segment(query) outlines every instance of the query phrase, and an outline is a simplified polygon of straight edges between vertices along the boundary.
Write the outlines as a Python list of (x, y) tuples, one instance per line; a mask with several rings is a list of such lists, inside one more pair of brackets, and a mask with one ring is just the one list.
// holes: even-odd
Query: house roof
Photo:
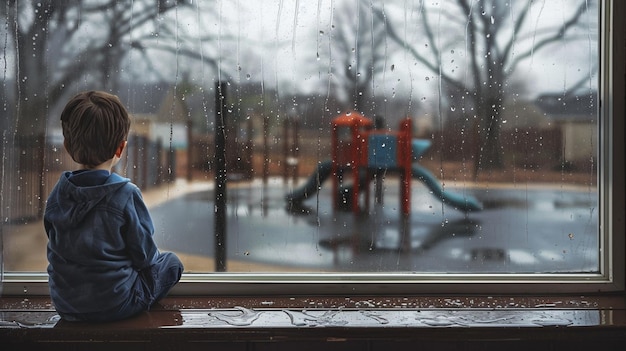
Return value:
[(544, 94), (539, 96), (535, 102), (553, 121), (560, 122), (589, 122), (597, 119), (598, 101), (598, 97), (597, 92), (592, 91), (587, 94), (568, 95), (558, 94)]

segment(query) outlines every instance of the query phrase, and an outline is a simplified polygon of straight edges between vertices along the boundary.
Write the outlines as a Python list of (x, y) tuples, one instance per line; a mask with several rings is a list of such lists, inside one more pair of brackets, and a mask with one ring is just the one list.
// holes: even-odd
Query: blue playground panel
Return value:
[[(398, 168), (398, 162), (397, 158), (398, 152), (398, 139), (396, 135), (380, 134), (373, 134), (369, 136), (368, 143), (368, 168), (389, 169)], [(413, 161), (417, 161), (431, 146), (431, 141), (426, 139), (412, 139), (411, 144)]]
[(398, 140), (397, 136), (384, 134), (370, 134), (368, 141), (368, 168), (382, 168), (386, 169), (398, 167), (397, 159), (398, 147), (397, 149)]

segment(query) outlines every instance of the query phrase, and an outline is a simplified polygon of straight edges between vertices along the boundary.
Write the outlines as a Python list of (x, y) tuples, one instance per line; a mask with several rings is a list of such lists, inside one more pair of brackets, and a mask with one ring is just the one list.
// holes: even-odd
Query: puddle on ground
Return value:
[(476, 261), (483, 261), (502, 262), (506, 261), (507, 256), (506, 254), (506, 250), (499, 248), (474, 248), (470, 250), (470, 254), (471, 260)]

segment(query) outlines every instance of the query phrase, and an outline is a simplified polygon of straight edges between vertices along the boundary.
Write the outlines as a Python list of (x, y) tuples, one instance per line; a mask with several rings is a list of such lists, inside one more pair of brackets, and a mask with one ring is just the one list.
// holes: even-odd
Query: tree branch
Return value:
[(532, 0), (526, 2), (524, 7), (520, 13), (517, 17), (514, 23), (514, 27), (510, 37), (507, 41), (507, 43), (502, 53), (502, 57), (505, 58), (509, 57), (511, 51), (516, 41), (517, 35), (519, 31), (524, 23), (532, 4)]
[(142, 52), (146, 51), (149, 49), (162, 51), (174, 54), (183, 56), (197, 60), (208, 65), (217, 70), (218, 68), (218, 60), (213, 58), (209, 58), (201, 54), (200, 52), (188, 49), (182, 48), (163, 45), (155, 46), (150, 46), (148, 47), (143, 45), (139, 42), (133, 42), (130, 46)]
[(542, 48), (563, 38), (568, 30), (578, 24), (580, 19), (585, 12), (587, 12), (587, 3), (583, 0), (576, 11), (569, 20), (563, 23), (559, 28), (559, 30), (552, 35), (545, 38), (534, 44), (530, 49), (525, 52), (518, 54), (511, 64), (508, 70), (514, 70), (517, 65), (518, 64), (525, 59), (533, 55), (537, 51)]
[[(386, 26), (387, 30), (386, 32), (389, 37), (412, 55), (416, 60), (424, 65), (434, 73), (439, 74), (442, 80), (459, 90), (466, 91), (466, 87), (460, 82), (446, 73), (442, 72), (440, 74), (438, 66), (430, 61), (418, 52), (415, 48), (410, 45), (403, 39), (399, 35), (392, 26)], [(373, 14), (386, 23), (386, 18), (381, 9), (372, 7)]]
[(472, 70), (471, 71), (473, 78), (473, 82), (475, 93), (474, 99), (479, 102), (482, 98), (480, 87), (480, 83), (481, 77), (479, 64), (477, 63), (476, 40), (476, 30), (474, 18), (474, 13), (473, 6), (471, 6), (464, 0), (457, 0), (459, 5), (467, 15), (468, 20), (466, 28), (466, 34), (469, 38), (469, 42), (471, 62)]

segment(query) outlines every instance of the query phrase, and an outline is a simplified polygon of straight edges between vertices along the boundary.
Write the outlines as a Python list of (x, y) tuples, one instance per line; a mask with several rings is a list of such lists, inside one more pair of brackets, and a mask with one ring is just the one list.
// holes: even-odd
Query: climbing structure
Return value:
[[(437, 179), (427, 170), (416, 163), (421, 156), (431, 145), (430, 140), (412, 139), (412, 120), (408, 118), (402, 120), (397, 131), (375, 129), (372, 121), (359, 113), (351, 111), (340, 115), (332, 121), (331, 161), (320, 162), (317, 169), (303, 186), (295, 190), (286, 197), (291, 204), (299, 203), (318, 191), (321, 183), (328, 177), (332, 177), (333, 194), (333, 204), (334, 210), (348, 206), (356, 214), (362, 211), (369, 211), (370, 182), (374, 176), (394, 172), (400, 174), (400, 207), (403, 215), (408, 216), (411, 211), (411, 180), (417, 179), (424, 183), (442, 202), (463, 211), (479, 211), (483, 206), (471, 195), (454, 193), (444, 190)], [(361, 193), (365, 193), (362, 205)]]

